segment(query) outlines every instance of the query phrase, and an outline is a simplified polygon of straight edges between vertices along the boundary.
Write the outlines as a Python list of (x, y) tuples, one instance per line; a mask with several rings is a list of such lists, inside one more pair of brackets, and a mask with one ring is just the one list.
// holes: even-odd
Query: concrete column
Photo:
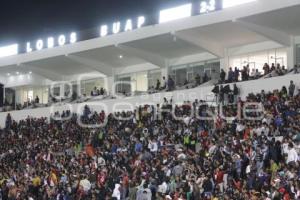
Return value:
[(224, 58), (221, 58), (220, 61), (220, 69), (224, 69), (224, 71), (228, 71), (228, 70), (230, 66), (229, 65), (229, 61), (228, 50), (229, 49), (225, 48), (224, 53)]
[(296, 50), (295, 39), (296, 38), (292, 37), (291, 42), (291, 47), (290, 45), (287, 49), (287, 69), (292, 69), (294, 66), (296, 62)]
[(114, 89), (115, 82), (115, 78), (114, 76), (111, 76), (104, 78), (105, 86), (105, 88), (108, 94), (112, 94), (112, 93), (115, 88)]
[(4, 107), (6, 95), (5, 94), (5, 86), (3, 84), (3, 107)]
[(169, 73), (169, 67), (164, 67), (166, 68), (161, 68), (161, 78), (166, 77), (167, 80)]

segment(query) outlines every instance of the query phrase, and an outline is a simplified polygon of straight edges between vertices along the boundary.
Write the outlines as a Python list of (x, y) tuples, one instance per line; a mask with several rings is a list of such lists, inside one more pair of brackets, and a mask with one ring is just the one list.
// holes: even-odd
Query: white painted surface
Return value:
[(5, 78), (5, 87), (14, 87), (30, 85), (50, 85), (51, 83), (51, 81), (39, 75), (32, 73), (33, 74), (28, 74), (12, 75), (8, 77)]

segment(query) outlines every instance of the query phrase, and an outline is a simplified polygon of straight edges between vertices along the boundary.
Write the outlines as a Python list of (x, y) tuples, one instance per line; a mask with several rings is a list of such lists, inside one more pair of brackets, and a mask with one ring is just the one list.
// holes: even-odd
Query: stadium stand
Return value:
[(85, 35), (100, 35), (94, 38), (81, 39), (77, 32), (28, 42), (0, 47), (0, 200), (245, 200), (300, 200), (300, 25), (299, 21), (300, 5), (299, 0), (196, 0), (189, 4), (160, 11), (157, 24), (148, 24), (146, 17), (140, 16), (133, 20), (119, 21), (119, 31), (117, 22), (96, 28), (100, 32)]
[[(275, 91), (248, 95), (247, 100), (224, 106), (224, 116), (220, 115), (218, 109), (198, 100), (184, 102), (184, 105), (176, 105), (166, 99), (159, 107), (145, 105), (139, 107), (133, 112), (106, 113), (93, 112), (87, 105), (80, 117), (68, 111), (55, 114), (63, 118), (70, 116), (69, 120), (52, 120), (48, 123), (46, 118), (28, 118), (17, 123), (8, 114), (5, 129), (1, 130), (1, 174), (1, 193), (3, 199), (15, 198), (26, 199), (30, 198), (37, 199), (127, 199), (209, 199), (213, 197), (228, 199), (264, 198), (268, 197), (298, 199), (300, 191), (298, 183), (299, 169), (299, 146), (300, 138), (299, 109), (300, 95), (290, 86)], [(244, 109), (248, 102), (263, 104), (264, 111), (258, 111), (254, 105), (248, 105), (247, 112), (237, 118), (238, 104)], [(85, 123), (103, 124), (107, 117), (107, 124), (100, 128), (89, 129), (81, 127), (77, 122), (77, 116)], [(216, 115), (212, 120), (204, 120), (210, 111)], [(182, 116), (183, 120), (175, 119), (171, 112), (173, 107), (176, 118)]]

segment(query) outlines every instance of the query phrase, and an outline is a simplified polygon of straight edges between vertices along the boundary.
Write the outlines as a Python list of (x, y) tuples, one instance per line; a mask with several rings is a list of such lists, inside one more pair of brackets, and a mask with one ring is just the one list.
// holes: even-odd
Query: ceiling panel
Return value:
[[(84, 57), (85, 58), (93, 60), (98, 61), (105, 64), (106, 63), (111, 66), (116, 67), (124, 67), (144, 63), (146, 62), (142, 60), (131, 55), (130, 55), (124, 51), (114, 46), (110, 46), (112, 47), (107, 47), (99, 49), (95, 49), (83, 52), (77, 53), (75, 55)], [(122, 58), (120, 58), (120, 55), (122, 55)]]
[(204, 50), (195, 45), (189, 43), (177, 38), (175, 38), (170, 34), (165, 34), (167, 35), (163, 35), (149, 38), (141, 40), (128, 43), (127, 44), (132, 47), (144, 50), (153, 53), (160, 55), (163, 57), (168, 58), (177, 58), (185, 56), (203, 52)]
[(9, 65), (11, 66), (0, 67), (0, 75), (5, 76), (7, 76), (8, 72), (11, 75), (17, 75), (17, 72), (19, 72), (19, 74), (27, 74), (31, 71), (21, 66), (13, 65)]
[(72, 75), (76, 74), (92, 72), (94, 70), (78, 63), (74, 61), (73, 61), (65, 56), (58, 56), (60, 57), (55, 57), (37, 61), (31, 62), (25, 64), (30, 65), (43, 69), (49, 70), (62, 75)]
[(293, 6), (295, 7), (291, 7), (278, 10), (265, 13), (257, 15), (244, 18), (247, 22), (251, 22), (262, 26), (266, 26), (286, 33), (290, 35), (299, 35), (300, 33), (300, 22), (299, 18), (300, 14), (300, 6)]
[(203, 27), (189, 30), (186, 31), (188, 32), (192, 31), (193, 35), (197, 35), (201, 38), (201, 35), (206, 38), (209, 38), (215, 41), (223, 46), (228, 48), (233, 47), (240, 46), (253, 43), (261, 42), (266, 40), (266, 38), (244, 28), (232, 22), (223, 22), (225, 23), (220, 23)]

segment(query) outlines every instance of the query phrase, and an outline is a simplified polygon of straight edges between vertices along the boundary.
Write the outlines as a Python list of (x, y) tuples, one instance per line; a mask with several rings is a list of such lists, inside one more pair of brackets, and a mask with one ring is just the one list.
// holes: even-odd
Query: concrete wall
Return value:
[[(167, 92), (148, 95), (138, 96), (123, 98), (107, 100), (78, 104), (70, 104), (60, 105), (44, 108), (28, 110), (14, 111), (10, 112), (13, 119), (18, 121), (27, 118), (28, 116), (35, 117), (50, 117), (53, 112), (57, 111), (61, 111), (69, 109), (73, 112), (81, 111), (83, 107), (87, 104), (91, 106), (94, 110), (99, 111), (104, 110), (107, 112), (112, 112), (117, 110), (132, 109), (141, 104), (153, 104), (162, 103), (164, 97), (169, 99), (172, 97), (174, 102), (181, 103), (186, 100), (202, 99), (205, 100), (210, 99), (214, 96), (211, 92), (214, 86), (205, 86), (192, 89), (182, 90), (171, 92)], [(256, 93), (260, 92), (263, 88), (266, 91), (271, 91), (275, 89), (281, 89), (282, 85), (283, 86), (289, 87), (290, 80), (294, 81), (297, 87), (296, 90), (300, 87), (300, 74), (295, 75), (293, 74), (280, 77), (276, 77), (267, 79), (263, 79), (252, 81), (237, 83), (237, 85), (240, 89), (241, 93), (241, 97), (244, 99), (250, 92)], [(4, 113), (0, 113), (0, 126), (3, 127), (4, 126), (7, 113), (3, 112)]]

